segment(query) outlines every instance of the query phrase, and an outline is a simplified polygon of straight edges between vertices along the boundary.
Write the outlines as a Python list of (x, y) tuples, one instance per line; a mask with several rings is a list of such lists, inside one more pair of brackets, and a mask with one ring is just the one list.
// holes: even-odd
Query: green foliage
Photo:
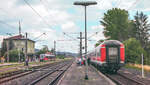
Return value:
[(137, 12), (135, 16), (134, 15), (135, 21), (136, 22), (134, 22), (136, 30), (135, 29), (136, 33), (135, 36), (136, 34), (136, 39), (139, 40), (143, 48), (146, 50), (147, 46), (149, 43), (149, 35), (150, 37), (149, 33), (150, 29), (150, 24), (148, 24), (148, 16), (143, 14), (143, 12), (139, 13)]
[(10, 39), (9, 42), (9, 50), (12, 50), (14, 48), (14, 44), (12, 39)]
[(66, 58), (62, 55), (58, 55), (58, 56), (55, 57), (61, 59), (62, 59)]
[(95, 45), (95, 47), (96, 47), (105, 41), (102, 39), (98, 41)]
[(123, 42), (125, 46), (126, 62), (135, 63), (139, 63), (140, 65), (141, 61), (141, 55), (143, 52), (145, 56), (146, 54), (146, 53), (142, 47), (139, 41), (134, 38), (131, 38)]
[[(19, 51), (17, 50), (10, 50), (9, 53), (9, 61), (12, 62), (18, 62), (19, 60), (19, 55), (18, 57)], [(24, 62), (24, 53), (20, 51), (20, 60), (23, 60)], [(5, 58), (7, 57), (6, 55)]]
[(40, 56), (40, 54), (44, 54), (48, 51), (46, 50), (42, 49), (35, 54), (38, 56)]
[(5, 56), (7, 50), (7, 46), (6, 42), (3, 41), (2, 43), (1, 56)]
[[(1, 56), (5, 56), (7, 51), (7, 43), (8, 42), (4, 41), (2, 43), (2, 47), (1, 54), (2, 52)], [(9, 43), (9, 50), (12, 50), (14, 46), (14, 44), (12, 40), (10, 38), (8, 45)]]
[(114, 8), (112, 9), (107, 11), (107, 13), (104, 13), (104, 17), (102, 21), (100, 21), (101, 23), (104, 27), (104, 34), (106, 38), (111, 39), (123, 41), (127, 39), (128, 39), (128, 28), (129, 26), (128, 13), (126, 10), (118, 9), (119, 8)]
[[(144, 56), (144, 63), (150, 65), (150, 54), (149, 56), (150, 50), (150, 43), (149, 39), (150, 33), (149, 35), (150, 28), (150, 24), (148, 22), (148, 16), (144, 14), (143, 13), (143, 12), (138, 13), (138, 11), (134, 17), (134, 20), (129, 20), (128, 17), (129, 16), (127, 11), (122, 9), (114, 8), (109, 10), (105, 13), (104, 12), (104, 16), (103, 20), (100, 21), (101, 23), (104, 27), (104, 34), (107, 39), (111, 39), (118, 40), (124, 42), (125, 46), (126, 56), (126, 60), (127, 62), (136, 63), (141, 63), (141, 55), (143, 52)], [(100, 44), (99, 41), (97, 44), (96, 42), (96, 46)]]
[(52, 53), (54, 53), (54, 48), (53, 48), (49, 51)]

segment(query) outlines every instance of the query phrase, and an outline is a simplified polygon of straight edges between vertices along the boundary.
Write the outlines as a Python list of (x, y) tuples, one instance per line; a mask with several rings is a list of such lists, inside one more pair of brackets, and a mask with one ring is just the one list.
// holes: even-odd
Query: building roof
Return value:
[(22, 35), (17, 35), (15, 36), (14, 36), (6, 38), (4, 39), (24, 39), (26, 38)]
[[(25, 40), (26, 39), (23, 35), (19, 34), (21, 35), (18, 35), (6, 38), (3, 40), (10, 40), (8, 39), (17, 40)], [(35, 41), (28, 39), (29, 40), (33, 42), (35, 42)]]

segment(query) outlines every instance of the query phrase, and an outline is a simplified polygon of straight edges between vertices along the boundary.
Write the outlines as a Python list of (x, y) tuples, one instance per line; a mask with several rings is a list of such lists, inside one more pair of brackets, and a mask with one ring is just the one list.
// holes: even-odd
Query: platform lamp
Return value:
[(88, 70), (87, 57), (87, 25), (86, 20), (87, 22), (86, 11), (86, 7), (92, 5), (96, 5), (98, 3), (94, 1), (77, 1), (73, 3), (75, 4), (73, 5), (79, 5), (84, 6), (85, 10), (85, 55), (86, 61), (86, 65), (85, 78), (87, 81), (88, 77)]

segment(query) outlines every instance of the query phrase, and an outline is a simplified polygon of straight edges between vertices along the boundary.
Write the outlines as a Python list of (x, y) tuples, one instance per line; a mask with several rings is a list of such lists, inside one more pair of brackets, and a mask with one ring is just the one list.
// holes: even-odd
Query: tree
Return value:
[(50, 51), (51, 53), (55, 53), (53, 52), (55, 51), (53, 47)]
[[(18, 62), (19, 60), (19, 56), (18, 55), (19, 51), (17, 50), (10, 50), (9, 53), (9, 57), (10, 55), (9, 60), (11, 62)], [(20, 52), (20, 57), (21, 61), (24, 61), (25, 57), (24, 58), (24, 54), (21, 50)], [(7, 57), (6, 55), (5, 57)]]
[(114, 8), (112, 9), (107, 11), (107, 13), (104, 13), (104, 17), (102, 21), (100, 21), (101, 23), (104, 27), (104, 36), (109, 39), (113, 39), (123, 41), (127, 39), (128, 39), (128, 27), (129, 23), (128, 16), (128, 12), (125, 10), (120, 9), (116, 8)]
[[(1, 51), (2, 55), (0, 56), (5, 56), (7, 51), (7, 41), (4, 41), (2, 43), (2, 50)], [(11, 40), (7, 40), (9, 41), (8, 45), (9, 43), (9, 50), (12, 50), (14, 46), (14, 44), (12, 40), (10, 39)]]
[(7, 45), (5, 41), (2, 42), (2, 43), (1, 56), (5, 56), (7, 49)]
[(139, 41), (134, 38), (129, 38), (129, 39), (123, 42), (125, 46), (125, 50), (126, 56), (125, 54), (126, 60), (126, 62), (135, 63), (141, 64), (141, 55), (143, 52), (145, 56), (146, 54), (146, 53), (142, 47)]
[(137, 35), (136, 26), (134, 23), (135, 23), (134, 20), (130, 20), (128, 26), (128, 38), (136, 38), (137, 40), (136, 35), (137, 37), (136, 33)]
[(13, 50), (14, 46), (13, 40), (11, 39), (7, 40), (9, 41), (9, 50)]
[(148, 16), (143, 14), (143, 12), (139, 13), (137, 12), (135, 16), (134, 15), (135, 21), (134, 22), (136, 29), (136, 39), (139, 40), (142, 46), (146, 51), (147, 49), (146, 48), (149, 42), (148, 40), (150, 39), (148, 39), (150, 35), (149, 36), (150, 24), (148, 24)]
[(102, 39), (98, 41), (95, 45), (95, 47), (96, 47), (105, 41), (103, 40), (105, 39)]
[(40, 54), (44, 54), (49, 51), (47, 46), (44, 46), (40, 51), (36, 52), (36, 54), (39, 58)]

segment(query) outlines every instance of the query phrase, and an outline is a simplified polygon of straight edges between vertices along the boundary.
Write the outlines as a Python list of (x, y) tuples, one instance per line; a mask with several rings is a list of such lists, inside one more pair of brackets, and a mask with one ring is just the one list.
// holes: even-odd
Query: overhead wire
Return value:
[(46, 22), (44, 18), (43, 20), (43, 17), (31, 6), (26, 0), (24, 0), (25, 3), (37, 14), (43, 21), (48, 27), (52, 27), (48, 24), (47, 20)]
[[(0, 23), (3, 24), (4, 24), (9, 27), (17, 29), (15, 28), (18, 28), (14, 26), (7, 23), (7, 22), (0, 20)], [(4, 14), (8, 14), (10, 13), (6, 11), (2, 8), (0, 8), (1, 12), (6, 13)], [(16, 19), (16, 16), (12, 15), (11, 15), (13, 19), (15, 17)]]
[(121, 0), (118, 0), (118, 4), (117, 2), (116, 6), (118, 9), (121, 3)]
[(137, 0), (126, 10), (130, 10), (134, 8), (138, 2), (139, 1), (141, 0)]
[(63, 34), (69, 37), (74, 40), (79, 42), (78, 39), (77, 39), (73, 37), (68, 35), (67, 33), (63, 32)]
[(0, 23), (4, 24), (12, 28), (15, 28), (16, 30), (16, 27), (9, 24), (5, 22), (0, 20)]

